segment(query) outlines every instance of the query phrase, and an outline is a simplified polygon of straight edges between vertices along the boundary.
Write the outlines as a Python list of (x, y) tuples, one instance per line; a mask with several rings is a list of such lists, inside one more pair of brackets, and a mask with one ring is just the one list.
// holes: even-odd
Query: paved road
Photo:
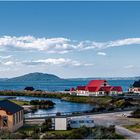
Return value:
[(123, 127), (119, 126), (115, 126), (116, 130), (117, 133), (122, 135), (129, 139), (140, 139), (140, 134), (138, 133), (133, 132)]

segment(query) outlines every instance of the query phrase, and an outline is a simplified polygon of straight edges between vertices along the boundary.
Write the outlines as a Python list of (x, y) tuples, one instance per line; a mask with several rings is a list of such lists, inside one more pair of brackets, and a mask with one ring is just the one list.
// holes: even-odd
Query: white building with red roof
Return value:
[(121, 86), (113, 86), (109, 85), (107, 81), (105, 80), (92, 80), (85, 86), (78, 86), (74, 89), (75, 88), (71, 88), (71, 94), (73, 94), (81, 96), (99, 96), (112, 95), (110, 96), (115, 95), (122, 94), (123, 91)]

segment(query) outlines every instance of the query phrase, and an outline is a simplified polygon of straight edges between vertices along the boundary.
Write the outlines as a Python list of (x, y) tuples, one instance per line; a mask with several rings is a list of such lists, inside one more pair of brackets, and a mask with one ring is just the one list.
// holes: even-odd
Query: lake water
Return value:
[[(47, 83), (43, 82), (40, 83), (36, 82), (20, 82), (22, 83), (16, 82), (0, 82), (0, 90), (6, 90), (4, 89), (11, 90), (22, 90), (27, 86), (32, 86), (36, 89), (46, 90), (53, 91), (63, 91), (72, 87), (76, 87), (78, 85), (85, 85), (90, 81), (68, 81), (64, 82), (51, 82)], [(18, 96), (20, 97), (16, 97), (16, 99), (21, 100), (29, 101), (37, 99), (44, 100), (50, 100), (57, 104), (55, 106), (55, 107), (50, 109), (44, 110), (46, 109), (40, 109), (34, 112), (32, 115), (35, 116), (39, 114), (53, 113), (62, 112), (69, 112), (84, 111), (91, 110), (94, 106), (95, 105), (87, 104), (75, 103), (71, 102), (63, 101), (59, 99), (50, 98), (46, 98), (30, 97)], [(124, 91), (127, 91), (129, 87), (129, 86), (133, 84), (134, 80), (110, 80), (108, 81), (110, 85), (119, 86), (119, 85), (122, 86)], [(31, 113), (27, 114), (25, 115), (31, 115), (29, 114)]]
[[(81, 103), (76, 103), (65, 101), (59, 99), (51, 98), (35, 97), (20, 96), (16, 96), (14, 97), (18, 100), (28, 101), (35, 100), (50, 100), (54, 102), (55, 104), (54, 108), (48, 109), (39, 109), (33, 113), (29, 113), (25, 115), (27, 116), (31, 116), (30, 115), (34, 116), (41, 115), (48, 113), (66, 112), (79, 112), (91, 110), (94, 108), (94, 105)], [(14, 96), (0, 96), (0, 98), (5, 98), (12, 97)]]
[[(71, 87), (75, 87), (79, 85), (85, 85), (90, 81), (84, 80), (85, 81), (78, 80), (80, 81), (76, 81), (68, 80), (70, 81), (54, 82), (0, 82), (0, 90), (22, 90), (27, 86), (32, 86), (36, 89), (52, 91), (64, 91), (66, 89), (70, 89)], [(122, 86), (124, 91), (128, 91), (128, 89), (134, 82), (134, 80), (108, 80), (109, 84), (111, 85), (118, 86)]]

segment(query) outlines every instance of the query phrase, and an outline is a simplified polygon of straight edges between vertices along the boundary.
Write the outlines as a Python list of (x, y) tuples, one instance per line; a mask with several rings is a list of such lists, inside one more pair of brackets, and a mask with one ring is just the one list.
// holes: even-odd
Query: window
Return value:
[(18, 113), (16, 113), (16, 123), (18, 123)]
[(22, 109), (21, 114), (21, 120), (23, 120), (24, 113)]
[(15, 125), (15, 113), (13, 116), (13, 125)]
[(3, 123), (3, 127), (7, 127), (8, 125), (8, 117), (7, 116), (3, 116), (2, 121)]
[(19, 123), (21, 120), (21, 111), (19, 111)]
[(88, 120), (87, 123), (94, 123), (94, 121), (92, 120)]
[(79, 123), (84, 123), (84, 120), (80, 120)]
[(73, 124), (74, 124), (78, 123), (75, 121), (70, 122)]

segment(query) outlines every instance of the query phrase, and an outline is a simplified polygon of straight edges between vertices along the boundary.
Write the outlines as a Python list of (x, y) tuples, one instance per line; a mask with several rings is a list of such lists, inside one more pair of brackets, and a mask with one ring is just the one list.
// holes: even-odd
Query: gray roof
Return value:
[(20, 106), (8, 100), (1, 100), (0, 103), (0, 109), (6, 110), (7, 111), (13, 114), (21, 110), (23, 110), (23, 107)]

